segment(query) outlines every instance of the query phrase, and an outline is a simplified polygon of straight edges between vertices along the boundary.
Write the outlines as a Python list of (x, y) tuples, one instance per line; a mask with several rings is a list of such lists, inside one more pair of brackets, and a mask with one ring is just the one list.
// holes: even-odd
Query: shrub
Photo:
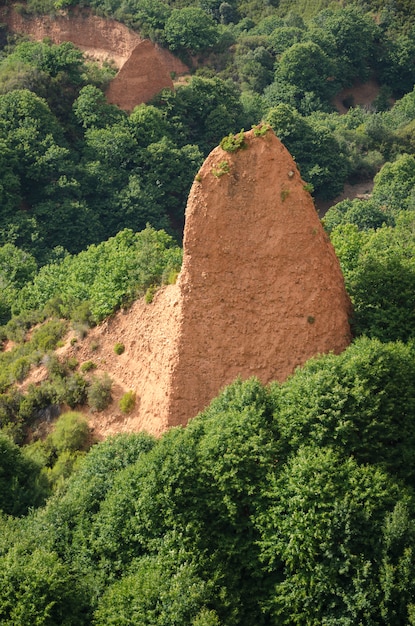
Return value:
[(68, 370), (74, 371), (77, 367), (79, 363), (76, 357), (69, 357), (67, 360), (67, 367), (70, 369)]
[(47, 322), (33, 332), (31, 343), (34, 349), (38, 348), (45, 351), (52, 350), (56, 347), (66, 330), (66, 323), (60, 320), (52, 320)]
[(96, 368), (96, 364), (92, 361), (90, 360), (81, 364), (80, 368), (81, 372), (86, 373)]
[(119, 343), (117, 342), (114, 347), (114, 350), (115, 354), (119, 355), (123, 354), (125, 350), (125, 346), (123, 343)]
[(71, 411), (63, 414), (59, 418), (56, 423), (53, 431), (50, 436), (50, 440), (54, 448), (59, 454), (64, 451), (73, 452), (78, 450), (82, 450), (86, 448), (89, 440), (90, 431), (87, 421), (81, 413)]
[(25, 379), (29, 372), (31, 364), (29, 357), (24, 356), (15, 360), (12, 364), (10, 368), (12, 377), (14, 381), (21, 382)]
[(130, 390), (124, 394), (120, 400), (119, 405), (121, 411), (126, 414), (131, 412), (133, 409), (135, 405), (136, 399), (136, 395), (134, 391)]
[(260, 123), (262, 124), (254, 125), (252, 127), (253, 133), (255, 137), (257, 137), (264, 136), (271, 128), (270, 124), (263, 123), (265, 124)]
[(222, 149), (228, 152), (235, 152), (239, 149), (247, 147), (246, 145), (243, 128), (240, 132), (234, 135), (232, 133), (225, 137), (221, 140), (220, 145)]
[(176, 284), (179, 273), (180, 272), (176, 269), (170, 269), (169, 267), (168, 271), (164, 272), (163, 275), (162, 280), (163, 284), (170, 285)]
[(221, 161), (216, 165), (212, 167), (211, 171), (213, 176), (217, 178), (219, 178), (224, 175), (230, 172), (230, 167), (229, 163), (225, 160), (224, 160), (222, 161)]
[(18, 415), (23, 423), (30, 424), (39, 418), (46, 419), (50, 419), (51, 415), (55, 413), (56, 408), (57, 396), (56, 389), (49, 383), (43, 383), (42, 385), (38, 386), (31, 384), (20, 402)]
[(104, 374), (101, 378), (95, 377), (92, 381), (87, 393), (88, 403), (92, 411), (100, 411), (105, 409), (110, 403), (112, 398), (111, 393), (112, 381), (108, 375)]
[(75, 374), (65, 379), (61, 400), (67, 404), (72, 409), (79, 405), (86, 404), (88, 383), (80, 374), (76, 373)]
[(59, 358), (54, 354), (49, 354), (44, 357), (44, 363), (48, 371), (49, 377), (56, 379), (60, 378), (62, 379), (66, 377), (68, 371), (65, 363), (59, 360)]
[(154, 298), (154, 296), (157, 290), (157, 285), (153, 285), (149, 286), (145, 294), (145, 301), (147, 304), (151, 304)]

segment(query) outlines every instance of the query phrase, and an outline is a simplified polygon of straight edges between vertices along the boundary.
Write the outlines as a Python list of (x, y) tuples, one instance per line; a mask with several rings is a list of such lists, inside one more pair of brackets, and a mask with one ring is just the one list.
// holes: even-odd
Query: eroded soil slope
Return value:
[[(114, 432), (146, 430), (158, 435), (171, 426), (186, 423), (209, 403), (223, 387), (239, 376), (244, 379), (255, 376), (265, 383), (276, 379), (282, 381), (309, 358), (320, 353), (341, 352), (350, 342), (350, 305), (337, 258), (322, 227), (310, 196), (289, 153), (270, 129), (264, 136), (256, 137), (252, 131), (244, 135), (245, 147), (231, 154), (217, 147), (205, 161), (191, 189), (186, 212), (183, 266), (177, 284), (161, 288), (150, 305), (138, 300), (129, 311), (119, 313), (92, 331), (84, 341), (63, 349), (72, 351), (80, 363), (91, 359), (97, 366), (97, 373), (108, 372), (114, 382), (114, 403), (104, 413), (91, 416), (96, 436), (103, 436)], [(137, 393), (137, 406), (129, 416), (121, 415), (117, 400), (129, 389)], [(124, 343), (125, 351), (120, 357), (113, 352), (116, 342)]]
[(47, 15), (41, 16), (25, 15), (17, 12), (11, 7), (0, 7), (0, 21), (6, 24), (10, 31), (30, 36), (37, 41), (46, 38), (57, 44), (67, 41), (71, 42), (92, 58), (99, 61), (112, 61), (120, 71), (110, 85), (107, 94), (108, 101), (127, 111), (131, 111), (138, 104), (149, 101), (163, 88), (173, 88), (172, 74), (180, 75), (188, 72), (188, 68), (178, 59), (167, 50), (161, 48), (149, 40), (144, 40), (135, 32), (115, 20), (101, 18), (92, 14), (86, 9), (75, 9), (68, 11), (63, 11), (58, 15), (52, 17)]

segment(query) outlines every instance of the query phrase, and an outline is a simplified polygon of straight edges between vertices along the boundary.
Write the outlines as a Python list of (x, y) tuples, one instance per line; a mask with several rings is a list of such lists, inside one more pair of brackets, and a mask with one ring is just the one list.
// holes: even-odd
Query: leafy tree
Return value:
[(282, 25), (271, 32), (268, 38), (268, 41), (271, 48), (276, 55), (280, 55), (293, 45), (300, 42), (303, 38), (304, 34), (304, 30), (300, 28), (291, 26), (291, 27)]
[(10, 56), (14, 58), (18, 59), (27, 64), (36, 67), (50, 76), (55, 77), (62, 72), (66, 72), (71, 82), (80, 84), (82, 81), (82, 74), (84, 67), (83, 53), (70, 42), (64, 42), (58, 45), (44, 42), (23, 41), (17, 45)]
[(95, 625), (115, 625), (132, 626), (138, 623), (145, 625), (169, 626), (173, 624), (194, 624), (196, 619), (203, 615), (205, 602), (209, 602), (212, 593), (209, 589), (209, 585), (199, 578), (196, 565), (186, 562), (181, 563), (170, 559), (157, 556), (140, 559), (135, 565), (134, 572), (122, 578), (109, 587), (101, 600), (95, 615)]
[(20, 448), (15, 444), (5, 435), (0, 433), (0, 509), (3, 513), (11, 515), (20, 516), (26, 514), (29, 507), (41, 504), (43, 499), (43, 494), (38, 482), (40, 469), (36, 464), (29, 459), (25, 458)]
[(233, 83), (217, 78), (204, 78), (196, 76), (185, 86), (178, 87), (176, 92), (164, 91), (155, 99), (154, 104), (164, 112), (175, 141), (180, 147), (189, 144), (198, 146), (204, 156), (217, 145), (223, 136), (229, 134), (230, 130), (237, 132), (241, 127), (239, 122), (242, 111), (239, 91)]
[[(96, 520), (94, 551), (102, 560), (102, 565), (113, 576), (123, 571), (132, 558), (141, 558), (148, 550), (160, 545), (167, 537), (180, 538), (180, 544), (174, 543), (178, 561), (182, 549), (189, 549), (198, 564), (197, 573), (204, 580), (221, 581), (222, 591), (217, 590), (211, 604), (225, 623), (264, 623), (258, 604), (271, 583), (263, 578), (258, 570), (254, 523), (257, 507), (267, 506), (267, 498), (261, 494), (261, 483), (274, 464), (276, 451), (272, 438), (272, 421), (267, 393), (258, 381), (252, 380), (245, 383), (237, 382), (202, 415), (194, 420), (186, 429), (175, 429), (166, 434), (157, 446), (137, 463), (119, 475)], [(223, 433), (218, 427), (219, 422), (224, 428)]]
[(415, 210), (415, 157), (408, 154), (404, 154), (397, 158), (396, 161), (386, 163), (375, 177), (375, 184), (372, 197), (374, 202), (388, 211), (392, 212), (410, 208)]
[(297, 92), (303, 95), (308, 92), (312, 92), (323, 100), (327, 100), (334, 94), (335, 88), (332, 84), (331, 78), (333, 77), (334, 70), (333, 63), (320, 46), (311, 41), (294, 43), (293, 45), (282, 53), (277, 65), (275, 77), (276, 81), (295, 86)]
[(332, 41), (335, 47), (332, 53), (336, 66), (337, 79), (342, 85), (346, 85), (357, 79), (365, 80), (369, 77), (370, 69), (374, 62), (376, 53), (375, 39), (379, 36), (379, 28), (369, 14), (365, 14), (361, 7), (353, 4), (340, 9), (322, 11), (313, 19), (317, 26), (332, 36)]
[[(158, 211), (159, 215), (169, 215), (175, 222), (184, 223), (184, 209), (186, 205), (188, 194), (195, 175), (202, 163), (202, 158), (197, 145), (188, 145), (178, 148), (170, 139), (163, 137), (159, 142), (151, 143), (139, 156), (137, 160), (138, 167), (144, 169), (147, 173), (144, 184), (144, 188), (148, 201), (154, 212)], [(160, 216), (157, 224), (158, 228), (162, 225)], [(141, 226), (139, 221), (136, 227)]]
[(93, 128), (101, 129), (121, 122), (127, 117), (122, 111), (115, 106), (107, 103), (103, 92), (93, 85), (87, 85), (80, 90), (79, 95), (73, 105), (73, 111), (78, 122), (86, 129)]
[(9, 626), (19, 624), (26, 626), (37, 624), (41, 626), (53, 626), (60, 623), (62, 626), (81, 625), (89, 623), (87, 606), (83, 586), (71, 573), (69, 567), (61, 563), (55, 553), (41, 547), (29, 552), (16, 546), (11, 548), (9, 552), (0, 558), (0, 618), (3, 624)]
[(312, 184), (317, 195), (323, 198), (335, 197), (342, 190), (348, 171), (347, 159), (335, 137), (325, 126), (316, 121), (303, 117), (294, 109), (284, 104), (281, 104), (269, 110), (265, 120), (271, 124), (277, 135), (297, 161), (303, 179)]
[(353, 324), (357, 334), (366, 334), (384, 341), (399, 340), (408, 341), (414, 337), (414, 270), (413, 211), (396, 214), (396, 227), (383, 226), (374, 232), (359, 233), (357, 227), (350, 224), (339, 226), (332, 231), (331, 237), (343, 269), (347, 288), (351, 297), (354, 308)]
[(155, 446), (155, 439), (144, 433), (128, 435), (119, 434), (93, 446), (87, 455), (83, 458), (80, 466), (63, 485), (61, 490), (50, 499), (47, 506), (33, 523), (41, 536), (46, 535), (46, 539), (64, 561), (76, 566), (81, 575), (94, 578), (101, 587), (108, 585), (108, 570), (97, 568), (101, 557), (91, 563), (92, 547), (95, 540), (92, 530), (93, 523), (114, 483), (119, 472), (135, 462)]
[(0, 248), (0, 324), (4, 324), (11, 318), (11, 310), (13, 303), (16, 298), (18, 290), (33, 278), (37, 269), (37, 264), (33, 256), (21, 250), (12, 244), (6, 244)]
[(19, 297), (15, 304), (15, 312), (41, 308), (50, 300), (59, 297), (63, 312), (69, 315), (83, 301), (89, 301), (92, 314), (95, 320), (99, 321), (110, 314), (123, 303), (131, 301), (138, 296), (144, 293), (149, 285), (160, 283), (164, 272), (179, 268), (181, 263), (181, 251), (170, 236), (162, 231), (158, 232), (151, 228), (147, 228), (143, 231), (136, 234), (128, 230), (121, 231), (117, 236), (96, 246), (92, 245), (75, 257), (68, 255), (57, 263), (46, 265), (39, 272), (35, 278), (32, 285), (28, 285), (19, 292)]
[(135, 27), (143, 37), (149, 37), (158, 40), (164, 40), (164, 27), (171, 13), (171, 8), (166, 4), (159, 0), (136, 0), (131, 8), (132, 12), (132, 21)]
[[(276, 570), (281, 577), (269, 599), (274, 623), (285, 624), (338, 623), (351, 625), (355, 624), (406, 623), (413, 590), (412, 566), (408, 564), (413, 552), (414, 524), (398, 517), (408, 515), (404, 492), (383, 473), (374, 467), (360, 465), (352, 458), (345, 459), (329, 448), (308, 447), (303, 446), (287, 464), (279, 477), (271, 481), (274, 506), (264, 514), (264, 533), (262, 543), (266, 563), (270, 571)], [(393, 590), (387, 581), (390, 574), (393, 578)], [(385, 530), (397, 523), (393, 532)]]
[(414, 60), (415, 58), (415, 47), (414, 43), (415, 25), (413, 25), (409, 28), (405, 29), (406, 32), (394, 32), (388, 37), (384, 43), (384, 51), (381, 59), (379, 59), (379, 73), (382, 81), (392, 88), (393, 91), (399, 98), (412, 90), (415, 80)]
[(250, 50), (245, 54), (241, 55), (235, 59), (241, 81), (247, 84), (250, 89), (257, 92), (261, 92), (272, 80), (273, 57), (264, 47), (260, 46), (254, 50)]
[(128, 121), (132, 134), (140, 147), (147, 147), (151, 144), (156, 143), (169, 135), (169, 126), (161, 110), (151, 105), (142, 104), (135, 107), (130, 115)]
[(337, 226), (347, 224), (354, 224), (361, 230), (375, 229), (380, 227), (384, 224), (394, 226), (394, 221), (393, 216), (388, 213), (374, 202), (370, 200), (358, 200), (344, 200), (330, 208), (324, 216), (323, 221), (325, 228), (330, 232)]
[(188, 6), (181, 9), (174, 9), (165, 24), (164, 34), (171, 50), (188, 50), (192, 53), (196, 53), (207, 48), (214, 46), (217, 42), (219, 37), (217, 28), (212, 18), (208, 15), (200, 8)]
[(280, 387), (274, 387), (275, 399), (275, 417), (281, 437), (281, 445), (285, 455), (297, 450), (305, 442), (319, 447), (330, 446), (346, 457), (353, 456), (357, 462), (377, 465), (392, 476), (401, 478), (410, 486), (415, 468), (412, 443), (415, 433), (411, 417), (415, 400), (415, 388), (412, 382), (415, 363), (413, 348), (400, 343), (382, 343), (378, 340), (363, 338), (353, 344), (339, 356), (330, 355), (309, 361), (306, 365)]

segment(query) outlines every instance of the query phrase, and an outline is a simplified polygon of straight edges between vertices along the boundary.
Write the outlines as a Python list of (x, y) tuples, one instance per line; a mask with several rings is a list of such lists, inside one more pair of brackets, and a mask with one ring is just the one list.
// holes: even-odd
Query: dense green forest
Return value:
[[(321, 0), (92, 0), (32, 0), (16, 9), (25, 14), (50, 14), (79, 5), (104, 16), (115, 17), (194, 64), (189, 82), (128, 114), (105, 102), (104, 90), (115, 71), (90, 62), (70, 43), (33, 42), (0, 29), (0, 343), (12, 349), (0, 351), (0, 623), (10, 626), (114, 625), (189, 626), (407, 626), (415, 623), (415, 9), (411, 0), (353, 2)], [(225, 136), (262, 121), (269, 123), (294, 156), (316, 199), (332, 201), (347, 183), (375, 181), (369, 198), (342, 201), (329, 209), (322, 220), (338, 255), (353, 306), (353, 344), (341, 354), (313, 359), (283, 383), (264, 386), (255, 379), (234, 382), (185, 428), (174, 428), (158, 440), (146, 434), (120, 435), (94, 444), (86, 419), (76, 410), (82, 405), (99, 412), (111, 399), (111, 379), (93, 375), (94, 363), (58, 358), (54, 351), (70, 327), (79, 341), (91, 327), (141, 296), (150, 301), (155, 287), (174, 281), (180, 268), (184, 210), (190, 185), (205, 156)], [(348, 111), (340, 116), (332, 102), (341, 89), (370, 79), (379, 85), (379, 95), (370, 107), (354, 107), (353, 97), (342, 102)], [(22, 390), (19, 385), (39, 363), (48, 369), (48, 381)], [(54, 428), (42, 435), (41, 423), (54, 421)]]

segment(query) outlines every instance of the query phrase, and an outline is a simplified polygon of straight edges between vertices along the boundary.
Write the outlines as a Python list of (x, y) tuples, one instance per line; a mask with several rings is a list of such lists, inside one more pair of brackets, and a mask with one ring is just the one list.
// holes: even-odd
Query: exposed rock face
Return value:
[(137, 105), (150, 100), (163, 88), (173, 88), (171, 73), (180, 74), (188, 73), (188, 68), (168, 51), (161, 48), (148, 40), (144, 40), (136, 33), (115, 20), (104, 19), (94, 15), (84, 9), (77, 9), (54, 16), (27, 16), (19, 14), (9, 7), (0, 7), (0, 21), (6, 24), (10, 31), (28, 35), (38, 41), (48, 37), (54, 44), (70, 41), (90, 57), (100, 61), (110, 60), (121, 70), (111, 83), (107, 92), (108, 101), (129, 112)]
[[(337, 257), (322, 227), (310, 196), (289, 153), (271, 131), (259, 138), (251, 132), (245, 134), (246, 148), (231, 154), (217, 147), (206, 159), (191, 189), (186, 212), (183, 266), (177, 284), (160, 290), (150, 306), (138, 300), (129, 312), (109, 321), (107, 327), (96, 329), (102, 339), (109, 331), (112, 341), (100, 355), (117, 385), (124, 390), (134, 389), (139, 399), (135, 413), (128, 417), (112, 416), (112, 423), (103, 426), (101, 417), (95, 429), (106, 433), (122, 430), (147, 430), (157, 435), (172, 425), (184, 424), (210, 403), (222, 388), (239, 376), (244, 379), (256, 375), (264, 384), (276, 379), (282, 381), (313, 355), (332, 351), (338, 353), (347, 347), (351, 338), (348, 320), (351, 311)], [(113, 344), (121, 339), (125, 345), (125, 353), (114, 360)], [(212, 174), (229, 170), (219, 177)], [(96, 360), (97, 354), (84, 356)]]

